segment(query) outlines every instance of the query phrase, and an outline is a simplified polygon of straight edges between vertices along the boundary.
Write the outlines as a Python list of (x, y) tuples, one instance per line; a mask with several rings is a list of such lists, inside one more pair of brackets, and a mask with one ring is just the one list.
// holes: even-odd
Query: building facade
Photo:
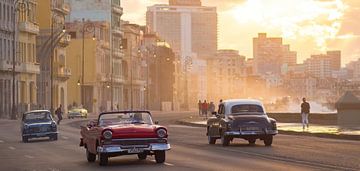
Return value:
[[(1, 8), (0, 17), (0, 117), (5, 118), (9, 118), (12, 111), (12, 101), (15, 96), (15, 111), (18, 115), (28, 110), (37, 108), (36, 95), (37, 88), (36, 86), (37, 74), (39, 74), (39, 67), (36, 56), (36, 35), (39, 34), (39, 28), (37, 24), (36, 10), (38, 2), (35, 0), (28, 1), (26, 9), (22, 4), (25, 1), (18, 1), (19, 3), (15, 5), (13, 0), (4, 0), (0, 2), (0, 10)], [(16, 45), (15, 70), (15, 95), (12, 94), (13, 78), (12, 71), (13, 67), (14, 41)], [(14, 33), (15, 35), (15, 41), (14, 38)]]
[[(82, 19), (93, 21), (107, 22), (110, 26), (109, 37), (109, 46), (110, 50), (109, 57), (111, 65), (110, 67), (110, 73), (108, 76), (110, 85), (108, 90), (110, 95), (110, 98), (105, 104), (99, 105), (107, 110), (111, 110), (117, 108), (124, 108), (124, 97), (125, 99), (124, 91), (125, 83), (123, 79), (124, 77), (123, 72), (123, 62), (124, 54), (121, 48), (123, 45), (122, 41), (124, 34), (123, 30), (121, 27), (122, 23), (121, 18), (123, 11), (120, 0), (90, 0), (84, 1), (72, 0), (68, 0), (71, 5), (72, 10), (68, 18), (70, 22), (82, 21)], [(82, 103), (86, 102), (82, 99)], [(88, 99), (85, 97), (83, 99)]]
[(240, 55), (238, 51), (234, 50), (218, 50), (217, 55), (213, 57), (208, 60), (208, 83), (207, 89), (208, 95), (207, 99), (217, 102), (219, 99), (244, 98), (245, 82), (246, 70), (246, 66), (245, 57)]
[(71, 70), (66, 64), (67, 57), (66, 54), (66, 48), (69, 44), (71, 38), (65, 30), (65, 18), (70, 12), (70, 6), (63, 0), (42, 0), (38, 5), (37, 15), (40, 29), (40, 33), (37, 37), (37, 55), (40, 66), (40, 74), (38, 75), (37, 84), (38, 91), (37, 92), (38, 99), (37, 100), (41, 108), (53, 110), (61, 104), (64, 108), (65, 113), (67, 110), (66, 106), (68, 105), (67, 98), (67, 86), (66, 81), (71, 77)]
[(341, 52), (339, 51), (328, 51), (327, 54), (311, 55), (311, 58), (308, 58), (304, 63), (306, 66), (306, 71), (311, 75), (317, 78), (323, 79), (332, 77), (332, 72), (334, 71), (338, 71), (340, 70), (341, 62)]
[(266, 73), (270, 74), (280, 75), (283, 67), (286, 66), (291, 66), (296, 65), (297, 53), (293, 51), (290, 51), (290, 45), (284, 45), (282, 38), (278, 37), (267, 37), (266, 33), (259, 33), (257, 38), (253, 38), (253, 46), (254, 68), (254, 73), (258, 75), (265, 75)]

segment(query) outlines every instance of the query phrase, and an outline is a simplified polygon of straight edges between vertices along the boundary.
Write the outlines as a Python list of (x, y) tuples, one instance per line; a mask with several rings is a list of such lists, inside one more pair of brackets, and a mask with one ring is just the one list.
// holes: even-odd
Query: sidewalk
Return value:
[[(280, 134), (299, 135), (312, 136), (328, 138), (342, 139), (355, 140), (360, 140), (360, 126), (359, 128), (349, 129), (344, 129), (337, 127), (339, 126), (331, 125), (310, 125), (309, 129), (305, 129), (305, 131), (303, 131), (302, 125), (299, 123), (277, 123), (278, 130)], [(179, 124), (190, 125), (188, 126), (206, 127), (206, 120), (202, 119), (188, 118), (190, 119), (186, 119), (178, 121)]]

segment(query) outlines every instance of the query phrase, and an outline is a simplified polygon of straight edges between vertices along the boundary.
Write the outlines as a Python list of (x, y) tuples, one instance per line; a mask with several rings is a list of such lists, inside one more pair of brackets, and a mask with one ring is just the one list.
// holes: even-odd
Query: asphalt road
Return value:
[(29, 143), (22, 143), (20, 134), (19, 121), (0, 120), (0, 171), (38, 171), (64, 171), (93, 170), (172, 170), (244, 170), (346, 170), (360, 170), (360, 141), (339, 140), (311, 137), (301, 136), (277, 135), (274, 139), (273, 147), (265, 147), (261, 141), (257, 141), (255, 146), (249, 146), (246, 140), (236, 140), (228, 147), (223, 147), (219, 144), (208, 146), (204, 128), (189, 127), (175, 124), (176, 120), (187, 116), (190, 114), (178, 113), (165, 114), (159, 113), (154, 115), (155, 120), (168, 127), (172, 150), (167, 152), (167, 159), (165, 164), (156, 164), (153, 157), (149, 157), (144, 161), (139, 161), (136, 156), (123, 156), (109, 159), (109, 166), (100, 167), (97, 162), (93, 163), (87, 163), (85, 156), (85, 150), (79, 147), (79, 124), (86, 122), (79, 120), (64, 120), (59, 127), (60, 131), (59, 141), (49, 141), (45, 139), (34, 140)]

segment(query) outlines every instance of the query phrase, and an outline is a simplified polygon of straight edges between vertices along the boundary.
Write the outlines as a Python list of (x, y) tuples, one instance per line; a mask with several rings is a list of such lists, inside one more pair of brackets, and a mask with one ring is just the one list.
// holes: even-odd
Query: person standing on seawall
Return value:
[(308, 129), (309, 127), (309, 119), (308, 119), (310, 111), (310, 105), (306, 100), (306, 98), (301, 99), (303, 100), (303, 103), (301, 105), (301, 112), (302, 122), (303, 130), (305, 130), (305, 125)]

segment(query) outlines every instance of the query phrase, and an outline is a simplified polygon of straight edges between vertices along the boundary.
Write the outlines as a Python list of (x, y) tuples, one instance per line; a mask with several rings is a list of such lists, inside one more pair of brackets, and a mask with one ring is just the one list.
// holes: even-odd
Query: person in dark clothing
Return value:
[(62, 106), (60, 103), (60, 105), (55, 111), (56, 116), (57, 114), (58, 119), (57, 123), (59, 126), (61, 119), (62, 121), (62, 114), (63, 114), (62, 110)]
[(303, 130), (305, 130), (305, 125), (308, 129), (309, 127), (309, 121), (308, 119), (310, 111), (310, 105), (306, 100), (306, 98), (303, 98), (303, 103), (301, 105), (301, 110), (302, 122)]

